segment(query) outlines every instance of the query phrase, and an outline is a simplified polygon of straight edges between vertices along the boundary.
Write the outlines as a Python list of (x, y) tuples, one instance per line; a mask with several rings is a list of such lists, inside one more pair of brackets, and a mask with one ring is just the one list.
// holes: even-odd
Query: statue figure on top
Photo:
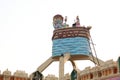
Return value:
[(80, 27), (80, 23), (79, 16), (78, 17), (77, 15), (76, 20), (72, 26), (73, 27)]
[(80, 23), (79, 16), (77, 16), (76, 19), (76, 27), (80, 27)]
[(63, 28), (68, 28), (69, 26), (70, 25), (66, 24), (67, 20), (67, 16), (66, 15), (64, 21), (66, 22), (63, 24)]

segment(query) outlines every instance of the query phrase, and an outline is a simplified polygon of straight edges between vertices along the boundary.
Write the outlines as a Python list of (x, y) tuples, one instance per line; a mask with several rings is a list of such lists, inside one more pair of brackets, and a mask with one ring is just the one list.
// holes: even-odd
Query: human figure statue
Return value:
[(74, 24), (73, 22), (72, 27), (76, 27), (76, 23), (74, 19)]
[(76, 19), (76, 27), (80, 27), (80, 23), (79, 16), (77, 16)]
[(63, 28), (67, 28), (69, 26), (66, 22), (67, 22), (67, 17), (66, 15), (64, 20), (65, 22), (63, 25)]
[(74, 24), (73, 22), (72, 27), (80, 27), (80, 23), (79, 16), (77, 16), (76, 18), (76, 22), (74, 19)]

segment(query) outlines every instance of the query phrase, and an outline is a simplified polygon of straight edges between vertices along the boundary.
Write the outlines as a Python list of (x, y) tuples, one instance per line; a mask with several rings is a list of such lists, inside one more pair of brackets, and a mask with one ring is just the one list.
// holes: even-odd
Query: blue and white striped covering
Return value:
[(57, 39), (53, 40), (52, 52), (52, 56), (54, 57), (57, 56), (61, 56), (63, 54), (68, 52), (69, 53), (72, 55), (89, 55), (90, 53), (90, 46), (88, 41), (89, 41), (87, 38), (83, 37), (75, 37), (71, 38), (67, 38)]

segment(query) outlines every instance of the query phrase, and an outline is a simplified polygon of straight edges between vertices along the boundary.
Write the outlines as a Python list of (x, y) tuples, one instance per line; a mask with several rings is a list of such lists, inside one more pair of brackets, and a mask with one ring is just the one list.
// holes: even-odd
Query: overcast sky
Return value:
[[(8, 68), (8, 70), (12, 71), (12, 73), (16, 71), (17, 70), (23, 70), (27, 72), (29, 74), (35, 71), (38, 67), (39, 66), (52, 55), (52, 40), (51, 40), (54, 28), (53, 28), (52, 24), (53, 16), (57, 14), (60, 14), (68, 17), (68, 19), (67, 23), (71, 26), (77, 16), (79, 16), (81, 25), (89, 26), (90, 25), (92, 26), (91, 33), (92, 38), (94, 42), (98, 58), (102, 59), (104, 61), (111, 59), (113, 59), (115, 62), (120, 54), (120, 9), (119, 0), (0, 0), (0, 67), (1, 73)], [(52, 64), (42, 73), (45, 75), (50, 74), (54, 74), (58, 76), (58, 72), (59, 68), (58, 62), (56, 62)], [(88, 61), (77, 61), (78, 68), (82, 70), (83, 69), (87, 66), (94, 66), (92, 62)], [(65, 65), (65, 73), (71, 72), (72, 68), (71, 63), (67, 62)]]

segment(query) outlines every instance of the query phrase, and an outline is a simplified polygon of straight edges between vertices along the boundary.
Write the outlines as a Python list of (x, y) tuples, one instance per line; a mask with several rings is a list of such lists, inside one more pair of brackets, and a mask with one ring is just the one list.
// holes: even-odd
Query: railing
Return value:
[(63, 28), (54, 30), (52, 40), (62, 38), (76, 37), (85, 37), (89, 39), (89, 33), (90, 27), (71, 27), (67, 28)]

